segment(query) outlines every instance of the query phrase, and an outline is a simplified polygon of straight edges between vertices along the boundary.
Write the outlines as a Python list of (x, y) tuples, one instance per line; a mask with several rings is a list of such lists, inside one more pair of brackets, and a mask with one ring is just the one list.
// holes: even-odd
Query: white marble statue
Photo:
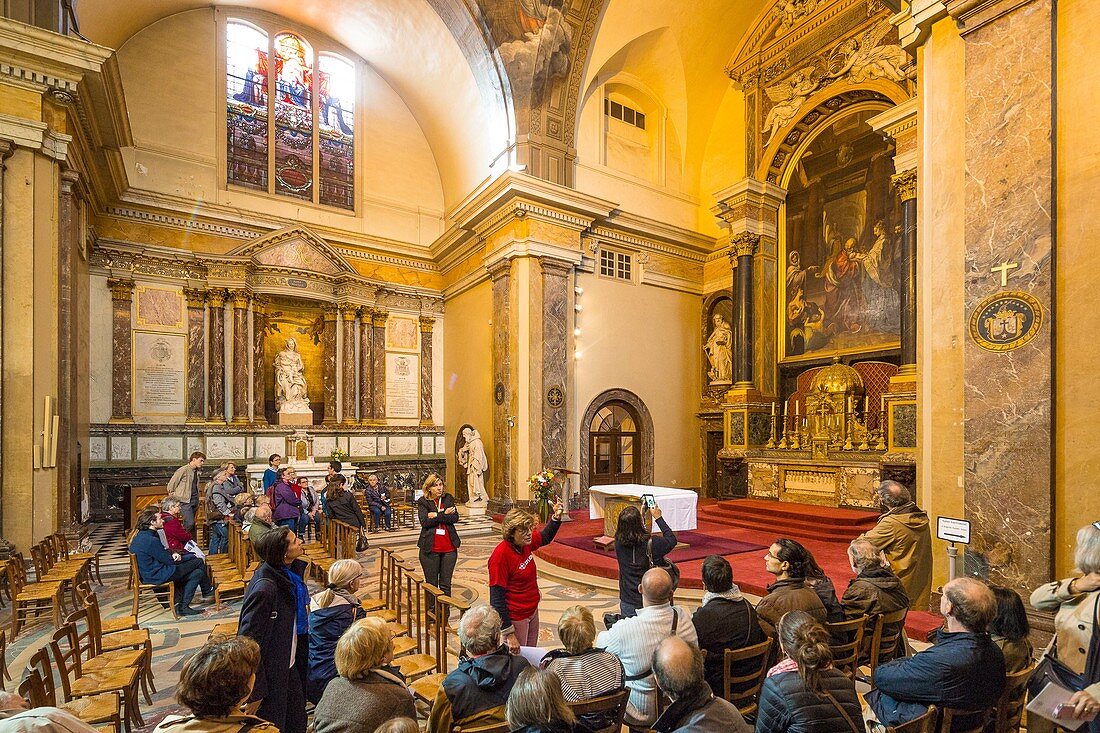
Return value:
[(711, 384), (728, 384), (732, 382), (732, 332), (729, 325), (720, 313), (715, 313), (713, 317), (713, 328), (705, 345), (704, 350), (710, 363), (708, 374)]
[(769, 143), (773, 135), (790, 122), (799, 112), (803, 104), (819, 85), (819, 79), (815, 78), (815, 67), (809, 66), (797, 71), (776, 85), (765, 88), (767, 95), (775, 104), (768, 113), (761, 130), (765, 137), (764, 145)]
[(898, 44), (877, 45), (894, 28), (888, 21), (884, 20), (864, 33), (859, 39), (849, 38), (839, 44), (830, 61), (830, 68), (836, 68), (827, 75), (831, 78), (838, 78), (847, 75), (850, 83), (861, 83), (880, 78), (901, 82), (909, 76), (912, 63), (907, 53)]
[(274, 359), (276, 408), (278, 412), (295, 414), (310, 413), (307, 385), (304, 375), (304, 365), (294, 338), (287, 338), (284, 350), (278, 353)]
[(487, 457), (482, 440), (477, 430), (471, 427), (466, 427), (462, 432), (465, 442), (458, 452), (458, 463), (466, 469), (469, 499), (466, 505), (481, 506), (487, 503), (487, 498), (484, 482), (484, 475), (488, 468)]

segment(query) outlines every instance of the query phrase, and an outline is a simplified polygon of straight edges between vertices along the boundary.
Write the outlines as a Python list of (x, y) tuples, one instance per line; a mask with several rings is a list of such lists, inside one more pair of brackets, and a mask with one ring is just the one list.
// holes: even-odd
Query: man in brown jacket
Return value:
[(167, 497), (179, 500), (182, 514), (182, 522), (186, 530), (193, 536), (195, 535), (195, 516), (198, 504), (202, 494), (199, 484), (199, 475), (206, 458), (204, 453), (197, 451), (191, 454), (188, 463), (176, 470), (167, 485)]
[(858, 538), (869, 541), (876, 550), (883, 553), (890, 567), (900, 580), (912, 608), (920, 610), (928, 610), (931, 587), (932, 560), (929, 521), (927, 515), (916, 506), (908, 489), (894, 481), (888, 480), (881, 483), (877, 491), (880, 504), (885, 511), (876, 526)]

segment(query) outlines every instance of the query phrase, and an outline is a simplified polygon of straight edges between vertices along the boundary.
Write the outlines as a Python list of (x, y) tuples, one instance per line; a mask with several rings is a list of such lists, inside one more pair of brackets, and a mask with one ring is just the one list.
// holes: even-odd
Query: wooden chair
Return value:
[(7, 566), (10, 560), (0, 560), (0, 609), (6, 608), (5, 597), (10, 601), (11, 595), (10, 587), (8, 583), (7, 570)]
[(208, 639), (214, 636), (219, 635), (230, 637), (238, 636), (239, 622), (235, 621), (216, 624), (215, 625), (208, 636)]
[(57, 582), (44, 582), (28, 583), (25, 565), (20, 553), (15, 553), (7, 568), (9, 583), (12, 594), (12, 627), (11, 640), (14, 641), (18, 636), (21, 627), (29, 621), (32, 615), (37, 617), (46, 611), (50, 612), (55, 627), (60, 626), (61, 606), (61, 584)]
[(87, 561), (89, 565), (90, 575), (94, 576), (98, 585), (103, 585), (100, 573), (100, 558), (98, 552), (71, 552), (67, 537), (59, 532), (47, 538), (54, 550), (55, 556), (63, 560)]
[(79, 649), (67, 643), (72, 626), (67, 625), (56, 631), (48, 646), (62, 684), (65, 699), (89, 697), (112, 692), (118, 693), (122, 697), (123, 723), (128, 731), (135, 726), (144, 726), (139, 707), (138, 692), (141, 670), (135, 667), (102, 669), (92, 672), (83, 670)]
[(147, 645), (142, 644), (135, 647), (104, 650), (102, 639), (92, 621), (90, 611), (87, 607), (78, 609), (68, 616), (64, 626), (58, 631), (71, 627), (73, 631), (67, 643), (77, 648), (81, 656), (82, 669), (88, 673), (102, 669), (124, 667), (138, 667), (141, 671), (142, 690), (148, 704), (152, 704), (150, 690), (156, 691), (151, 668), (151, 644)]
[(52, 665), (50, 661), (48, 646), (44, 646), (30, 657), (25, 675), (18, 688), (18, 692), (35, 707), (58, 707), (90, 725), (113, 723), (117, 731), (121, 726), (121, 703), (119, 694), (115, 692), (105, 693), (101, 695), (84, 697), (74, 700), (58, 700)]
[[(769, 638), (762, 643), (736, 650), (725, 650), (723, 666), (724, 677), (723, 686), (723, 698), (735, 705), (744, 717), (754, 716), (757, 709), (758, 696), (764, 680), (773, 639)], [(732, 671), (733, 664), (742, 663), (749, 667), (748, 660), (752, 660), (752, 670), (749, 674), (734, 675)]]
[(939, 733), (985, 733), (995, 714), (997, 708), (991, 707), (976, 711), (944, 707), (941, 711), (939, 727)]
[(1007, 675), (1005, 688), (997, 704), (993, 729), (993, 733), (1015, 733), (1019, 730), (1027, 696), (1027, 683), (1036, 665), (1033, 664), (1023, 671)]
[(5, 687), (5, 681), (11, 681), (12, 678), (8, 669), (6, 657), (7, 643), (6, 633), (4, 629), (0, 629), (0, 688)]
[(881, 664), (900, 657), (904, 655), (904, 622), (907, 615), (908, 609), (903, 609), (889, 614), (875, 614), (874, 623), (869, 653), (870, 678), (873, 686), (873, 677), (875, 669)]
[(395, 595), (398, 606), (398, 624), (402, 614), (401, 605), (405, 605), (404, 612), (406, 636), (393, 639), (396, 645), (397, 640), (408, 638), (412, 646), (407, 641), (402, 645), (409, 648), (405, 653), (399, 656), (395, 646), (394, 663), (408, 680), (415, 680), (434, 671), (439, 671), (436, 658), (423, 648), (418, 617), (414, 629), (413, 607), (420, 608), (420, 603), (413, 604), (411, 597), (414, 584), (410, 581), (414, 570), (403, 560), (394, 561), (395, 572), (393, 581), (396, 591)]
[[(865, 614), (860, 617), (842, 622), (828, 623), (824, 625), (832, 640), (830, 646), (833, 656), (833, 666), (843, 671), (854, 681), (857, 676), (865, 626), (869, 618)], [(848, 639), (842, 643), (836, 643), (840, 639)]]
[(507, 722), (501, 722), (486, 725), (476, 726), (468, 726), (454, 725), (452, 729), (454, 733), (509, 733), (510, 728)]
[(912, 720), (906, 722), (895, 727), (886, 727), (887, 733), (935, 733), (939, 712), (936, 706), (930, 705), (925, 713)]
[(136, 628), (118, 629), (109, 634), (103, 634), (103, 621), (101, 617), (97, 599), (93, 595), (91, 599), (85, 606), (92, 636), (93, 648), (96, 655), (123, 649), (144, 650), (146, 658), (150, 660), (149, 675), (147, 682), (152, 691), (156, 691), (151, 669), (152, 647), (149, 630)]
[(439, 587), (423, 582), (422, 589), (424, 600), (420, 625), (424, 646), (424, 653), (433, 654), (436, 661), (436, 672), (422, 677), (409, 685), (414, 698), (430, 706), (433, 702), (448, 670), (447, 624), (438, 622), (443, 613), (449, 613), (449, 609), (445, 601), (447, 597)]
[(581, 702), (567, 703), (579, 720), (581, 715), (590, 715), (614, 713), (615, 719), (607, 727), (598, 729), (593, 733), (620, 733), (630, 692), (628, 688), (619, 691)]
[(144, 592), (150, 594), (162, 607), (166, 604), (175, 619), (179, 618), (176, 608), (175, 587), (173, 582), (157, 585), (141, 582), (136, 557), (133, 553), (129, 553), (130, 567), (130, 574), (133, 595), (132, 614), (136, 619), (140, 618), (141, 599)]
[(415, 505), (409, 502), (409, 491), (401, 489), (390, 489), (392, 514), (392, 518), (395, 527), (407, 525), (411, 527), (415, 526), (416, 509)]
[(98, 598), (87, 583), (77, 585), (77, 595), (80, 606), (85, 608), (91, 605), (95, 607), (95, 615), (100, 619), (99, 626), (101, 636), (139, 629), (136, 616), (130, 615), (119, 616), (109, 619), (103, 619), (99, 606)]

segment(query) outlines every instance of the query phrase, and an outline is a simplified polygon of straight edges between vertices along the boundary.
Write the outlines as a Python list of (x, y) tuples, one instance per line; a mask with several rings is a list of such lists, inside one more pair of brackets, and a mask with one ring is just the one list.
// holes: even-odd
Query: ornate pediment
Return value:
[(345, 273), (354, 273), (354, 269), (330, 246), (322, 239), (304, 227), (296, 226), (283, 229), (251, 241), (231, 252), (231, 256), (249, 257), (256, 266), (333, 276)]

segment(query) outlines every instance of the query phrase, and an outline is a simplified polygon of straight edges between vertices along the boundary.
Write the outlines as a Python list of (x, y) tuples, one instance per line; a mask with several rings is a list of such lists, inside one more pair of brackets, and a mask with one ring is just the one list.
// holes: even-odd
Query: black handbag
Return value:
[(652, 537), (647, 543), (647, 556), (651, 567), (658, 567), (666, 571), (671, 577), (673, 591), (677, 590), (681, 575), (680, 570), (676, 564), (663, 557), (659, 561), (654, 561), (652, 554)]
[(370, 548), (369, 540), (365, 533), (361, 529), (356, 543), (356, 552), (363, 552)]

